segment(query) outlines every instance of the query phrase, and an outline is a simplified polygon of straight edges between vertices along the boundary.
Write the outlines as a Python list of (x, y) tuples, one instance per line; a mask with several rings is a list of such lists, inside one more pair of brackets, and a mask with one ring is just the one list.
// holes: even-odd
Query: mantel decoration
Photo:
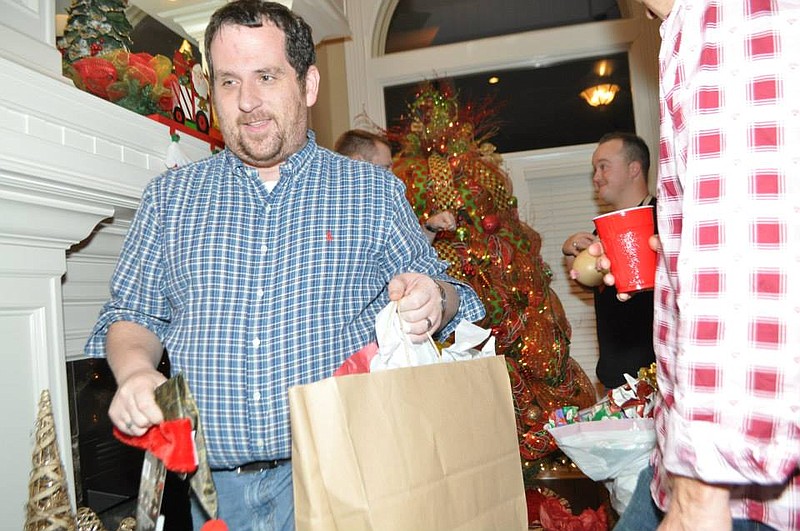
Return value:
[(77, 88), (88, 92), (140, 114), (167, 114), (172, 110), (173, 98), (172, 84), (178, 79), (172, 72), (173, 66), (169, 58), (162, 55), (153, 56), (147, 53), (131, 53), (122, 49), (115, 49), (92, 56), (83, 57), (72, 63), (64, 64), (65, 75), (71, 79)]
[(73, 0), (71, 6), (67, 9), (68, 17), (63, 36), (57, 43), (58, 47), (66, 61), (73, 62), (84, 57), (95, 56), (102, 52), (117, 49), (130, 50), (132, 42), (130, 36), (132, 27), (125, 14), (128, 0)]
[(163, 55), (144, 52), (132, 53), (130, 35), (132, 27), (125, 15), (126, 0), (74, 0), (68, 11), (68, 17), (63, 36), (57, 44), (63, 58), (62, 71), (79, 89), (170, 126), (170, 136), (179, 130), (208, 142), (212, 150), (223, 147), (222, 137), (214, 126), (209, 91), (209, 83), (200, 63), (193, 56), (192, 48), (186, 40), (170, 59)]

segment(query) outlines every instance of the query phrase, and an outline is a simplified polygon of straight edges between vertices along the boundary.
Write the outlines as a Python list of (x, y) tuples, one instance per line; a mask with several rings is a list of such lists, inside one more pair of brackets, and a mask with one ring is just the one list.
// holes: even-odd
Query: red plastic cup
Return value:
[(605, 252), (611, 263), (610, 272), (614, 275), (616, 288), (619, 293), (629, 293), (654, 288), (655, 280), (656, 253), (650, 249), (648, 240), (655, 232), (653, 216), (653, 206), (641, 206), (621, 210), (595, 217), (593, 220)]

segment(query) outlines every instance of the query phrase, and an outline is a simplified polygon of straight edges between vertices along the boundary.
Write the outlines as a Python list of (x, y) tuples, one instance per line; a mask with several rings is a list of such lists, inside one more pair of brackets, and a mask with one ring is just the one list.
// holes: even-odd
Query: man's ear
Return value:
[(629, 176), (634, 180), (637, 176), (643, 178), (642, 167), (641, 162), (637, 161), (632, 161), (628, 163)]
[(320, 77), (319, 71), (315, 65), (311, 65), (306, 73), (305, 84), (305, 95), (307, 108), (313, 106), (317, 100), (319, 87)]

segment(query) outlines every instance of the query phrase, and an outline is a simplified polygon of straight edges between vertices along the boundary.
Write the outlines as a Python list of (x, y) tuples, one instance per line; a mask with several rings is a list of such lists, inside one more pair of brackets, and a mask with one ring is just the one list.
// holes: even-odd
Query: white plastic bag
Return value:
[(609, 492), (612, 505), (620, 515), (627, 506), (635, 488), (639, 472), (648, 464), (650, 454), (655, 444), (655, 432), (653, 418), (632, 418), (630, 419), (608, 419), (590, 422), (581, 422), (548, 429), (560, 448), (578, 467), (587, 476), (593, 480), (604, 482)]

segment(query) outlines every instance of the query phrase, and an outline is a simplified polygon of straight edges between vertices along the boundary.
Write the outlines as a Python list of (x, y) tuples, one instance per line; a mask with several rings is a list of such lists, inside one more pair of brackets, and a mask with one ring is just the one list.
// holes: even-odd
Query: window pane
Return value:
[(392, 16), (385, 46), (385, 53), (390, 53), (534, 30), (582, 23), (620, 18), (620, 12), (616, 0), (506, 0), (490, 2), (478, 0), (400, 0)]
[[(621, 53), (610, 56), (583, 59), (546, 67), (509, 70), (468, 75), (447, 79), (458, 93), (460, 105), (482, 102), (488, 95), (494, 102), (497, 115), (498, 134), (490, 140), (501, 153), (506, 153), (596, 142), (603, 134), (613, 131), (634, 131), (634, 119), (631, 95), (627, 54)], [(384, 88), (386, 123), (390, 128), (401, 124), (419, 83)], [(597, 83), (599, 79), (619, 85), (619, 90), (610, 105), (592, 107), (578, 95), (584, 89)], [(598, 65), (605, 65), (606, 77), (597, 78)], [(494, 84), (489, 84), (488, 79), (494, 75), (500, 80)]]

